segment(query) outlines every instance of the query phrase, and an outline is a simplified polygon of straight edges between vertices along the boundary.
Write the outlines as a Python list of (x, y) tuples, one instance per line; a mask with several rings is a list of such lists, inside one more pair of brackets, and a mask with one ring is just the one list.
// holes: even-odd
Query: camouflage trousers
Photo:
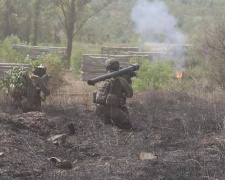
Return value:
[(107, 106), (96, 104), (95, 114), (101, 119), (104, 124), (113, 124), (119, 128), (122, 129), (131, 129), (132, 127), (132, 125), (129, 119), (129, 115), (128, 110), (126, 106), (114, 107)]

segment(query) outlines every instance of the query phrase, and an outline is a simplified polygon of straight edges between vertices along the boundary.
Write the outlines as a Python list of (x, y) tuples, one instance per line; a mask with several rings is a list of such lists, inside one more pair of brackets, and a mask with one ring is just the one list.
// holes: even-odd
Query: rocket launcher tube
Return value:
[(117, 71), (112, 72), (104, 75), (93, 78), (88, 80), (87, 83), (89, 85), (90, 85), (94, 86), (95, 84), (95, 83), (106, 80), (107, 79), (109, 79), (113, 77), (119, 76), (125, 74), (130, 72), (128, 71), (135, 71), (139, 69), (140, 68), (139, 64), (133, 64), (129, 66), (121, 69)]

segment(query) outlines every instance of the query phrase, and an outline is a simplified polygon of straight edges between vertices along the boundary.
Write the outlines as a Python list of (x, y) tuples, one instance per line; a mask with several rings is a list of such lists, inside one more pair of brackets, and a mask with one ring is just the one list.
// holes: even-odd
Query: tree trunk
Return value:
[(68, 23), (66, 28), (67, 32), (67, 41), (66, 62), (65, 67), (68, 69), (70, 69), (70, 63), (72, 52), (74, 32), (75, 18), (75, 0), (72, 0), (70, 4), (69, 13), (68, 12), (69, 16)]
[(72, 1), (56, 1), (56, 5), (60, 7), (63, 13), (64, 19), (64, 20), (63, 24), (66, 30), (67, 40), (67, 48), (65, 60), (66, 61), (65, 66), (65, 67), (69, 69), (70, 67), (70, 62), (72, 53), (73, 39), (76, 34), (79, 30), (87, 21), (89, 19), (95, 14), (97, 13), (112, 2), (107, 0), (106, 3), (104, 3), (92, 13), (88, 16), (76, 26), (75, 25), (78, 20), (77, 18), (78, 18), (77, 14), (79, 14), (79, 11), (76, 9), (80, 8), (84, 10), (85, 5), (92, 1), (90, 0), (85, 0), (87, 1), (79, 0), (80, 6), (74, 2), (79, 2), (75, 0), (70, 0)]
[(42, 3), (41, 0), (36, 0), (35, 5), (35, 12), (34, 17), (33, 32), (33, 39), (32, 43), (35, 47), (37, 44), (38, 38), (39, 28), (39, 24), (40, 8), (40, 4)]
[(6, 2), (5, 0), (5, 9), (6, 7), (4, 14), (4, 28), (3, 26), (4, 30), (4, 38), (5, 38), (10, 35), (12, 34), (12, 30), (11, 25), (10, 18), (12, 11), (12, 9), (11, 0), (7, 0)]
[(72, 53), (73, 41), (73, 34), (69, 35), (67, 35), (67, 42), (66, 57), (66, 62), (65, 67), (68, 69), (70, 69), (70, 62)]

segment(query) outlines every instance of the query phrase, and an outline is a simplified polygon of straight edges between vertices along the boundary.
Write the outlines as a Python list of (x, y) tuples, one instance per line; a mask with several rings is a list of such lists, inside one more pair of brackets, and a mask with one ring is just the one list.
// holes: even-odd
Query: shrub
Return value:
[(7, 38), (1, 43), (0, 48), (0, 56), (1, 62), (7, 62), (11, 63), (14, 62), (18, 62), (22, 59), (19, 57), (21, 57), (17, 52), (12, 49), (12, 45), (13, 43), (17, 43), (19, 41), (17, 37), (15, 36), (11, 36)]
[(63, 82), (62, 78), (63, 74), (63, 69), (64, 65), (62, 61), (57, 54), (48, 55), (50, 56), (45, 56), (43, 59), (43, 64), (46, 66), (47, 70), (47, 74), (51, 75), (52, 77), (49, 82), (49, 86), (51, 91), (53, 91), (57, 89), (61, 86), (62, 86)]
[(172, 70), (173, 72), (172, 66), (172, 62), (164, 60), (157, 60), (150, 62), (148, 61), (150, 60), (145, 60), (140, 63), (140, 68), (138, 72), (137, 71), (138, 77), (139, 78), (135, 78), (133, 82), (133, 86), (135, 91), (143, 91), (149, 89), (165, 89), (166, 85), (172, 78)]
[(25, 93), (26, 85), (26, 81), (28, 76), (28, 72), (22, 67), (14, 67), (8, 71), (5, 72), (5, 77), (3, 81), (2, 82), (3, 87), (5, 87), (6, 88), (8, 93), (13, 97), (18, 97), (16, 96), (21, 95)]
[(27, 59), (26, 62), (30, 64), (33, 67), (41, 65), (43, 65), (45, 66), (47, 70), (47, 74), (52, 76), (49, 82), (49, 86), (51, 91), (55, 90), (62, 85), (63, 68), (64, 66), (62, 60), (60, 59), (60, 55), (57, 53), (52, 53), (52, 54), (39, 57), (39, 59), (37, 60), (33, 60)]
[(224, 51), (225, 49), (224, 45), (225, 37), (225, 21), (222, 17), (214, 16), (214, 21), (207, 24), (207, 28), (205, 28), (205, 32), (203, 34), (203, 38), (199, 41), (201, 48), (202, 46), (201, 53), (203, 54), (204, 62), (208, 63), (208, 77), (210, 81), (211, 84), (215, 87), (215, 86), (219, 86), (223, 89), (225, 89), (225, 55)]

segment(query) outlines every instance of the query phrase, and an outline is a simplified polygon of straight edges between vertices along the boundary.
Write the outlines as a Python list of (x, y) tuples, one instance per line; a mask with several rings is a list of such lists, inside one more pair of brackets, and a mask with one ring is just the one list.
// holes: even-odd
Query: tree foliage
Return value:
[[(60, 0), (0, 0), (0, 40), (2, 41), (12, 35), (16, 36), (20, 39), (21, 43), (32, 45), (48, 45), (67, 46), (67, 66), (70, 66), (70, 59), (73, 48), (73, 41), (96, 44), (119, 44), (130, 45), (135, 44), (135, 47), (139, 42), (139, 37), (134, 31), (134, 25), (131, 20), (130, 15), (130, 11), (137, 1), (135, 0), (115, 0)], [(201, 33), (202, 20), (212, 17), (211, 10), (213, 10), (223, 14), (223, 7), (225, 4), (224, 0), (217, 0), (213, 1), (209, 0), (184, 0), (163, 0), (168, 6), (171, 14), (172, 14), (177, 18), (179, 28), (183, 30), (184, 33), (189, 35), (189, 37), (194, 38)]]
[(72, 52), (73, 42), (74, 37), (76, 34), (89, 19), (94, 15), (103, 9), (107, 6), (113, 1), (111, 0), (103, 0), (95, 4), (91, 4), (91, 0), (53, 0), (53, 1), (58, 8), (59, 8), (62, 13), (63, 17), (59, 17), (65, 29), (67, 38), (67, 42), (66, 63), (66, 67), (70, 69), (70, 61)]

